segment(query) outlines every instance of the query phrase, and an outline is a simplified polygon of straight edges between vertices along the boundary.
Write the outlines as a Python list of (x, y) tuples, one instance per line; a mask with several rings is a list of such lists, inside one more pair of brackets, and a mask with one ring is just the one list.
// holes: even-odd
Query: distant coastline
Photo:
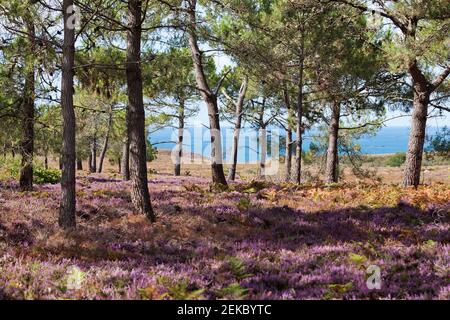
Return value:
[[(381, 128), (374, 136), (366, 135), (356, 141), (361, 147), (361, 153), (372, 155), (385, 155), (394, 154), (400, 152), (406, 152), (408, 143), (410, 127), (404, 126), (391, 126)], [(208, 158), (210, 154), (209, 137), (206, 127), (202, 136), (191, 134), (190, 139), (185, 139), (185, 143), (184, 147), (186, 152), (191, 152), (199, 155)], [(170, 150), (176, 145), (174, 141), (176, 136), (176, 130), (171, 128), (165, 128), (152, 133), (149, 138), (156, 148), (162, 150)], [(248, 145), (248, 139), (245, 141), (240, 140), (241, 148), (238, 158), (238, 163), (246, 163), (256, 161), (258, 157), (253, 152), (249, 152), (245, 146)], [(304, 136), (303, 147), (303, 151), (308, 151), (314, 135), (314, 131), (307, 131)], [(439, 128), (431, 126), (427, 128), (427, 135), (433, 135)], [(232, 143), (224, 138), (223, 143), (226, 149), (230, 148)], [(193, 129), (191, 128), (187, 131), (193, 133)], [(280, 152), (283, 156), (283, 151)]]

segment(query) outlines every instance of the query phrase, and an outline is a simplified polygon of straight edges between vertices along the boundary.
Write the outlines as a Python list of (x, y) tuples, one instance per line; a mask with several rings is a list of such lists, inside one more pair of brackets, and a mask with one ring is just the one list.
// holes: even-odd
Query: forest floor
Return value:
[[(158, 173), (150, 175), (149, 185), (157, 222), (151, 225), (144, 217), (133, 212), (129, 193), (130, 183), (121, 181), (117, 175), (110, 173), (89, 175), (80, 172), (77, 181), (77, 230), (70, 232), (61, 232), (57, 225), (60, 185), (40, 185), (32, 192), (19, 192), (15, 182), (0, 182), (0, 299), (217, 299), (221, 298), (280, 299), (450, 299), (450, 183), (434, 182), (415, 189), (404, 189), (393, 183), (347, 181), (336, 185), (309, 184), (299, 187), (292, 184), (244, 181), (232, 184), (227, 191), (215, 187), (201, 173), (189, 172), (193, 176), (174, 177), (164, 170), (161, 159), (149, 166), (159, 167)], [(368, 289), (367, 282), (371, 275), (369, 266), (378, 266), (381, 278), (381, 289)], [(441, 175), (449, 175), (447, 166)]]

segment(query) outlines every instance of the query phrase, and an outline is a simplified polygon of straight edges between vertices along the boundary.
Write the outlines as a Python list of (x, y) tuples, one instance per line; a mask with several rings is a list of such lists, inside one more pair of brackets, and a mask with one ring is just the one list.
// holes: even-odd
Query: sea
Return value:
[[(380, 128), (375, 134), (362, 136), (355, 141), (360, 147), (362, 154), (390, 154), (407, 151), (410, 127), (399, 127), (391, 126)], [(204, 127), (194, 127), (185, 129), (184, 133), (183, 150), (184, 153), (194, 153), (206, 158), (210, 157), (210, 134), (208, 129)], [(250, 128), (246, 128), (241, 131), (239, 144), (240, 148), (238, 154), (238, 163), (247, 163), (257, 161), (261, 155), (258, 140), (258, 131)], [(149, 138), (153, 146), (160, 150), (172, 150), (176, 146), (177, 130), (172, 128), (163, 128), (149, 134)], [(284, 155), (284, 143), (277, 145), (277, 143), (272, 144), (271, 141), (280, 141), (279, 138), (284, 136), (284, 132), (275, 128), (267, 130), (268, 149), (269, 153), (268, 158), (272, 154), (272, 150), (280, 155)], [(226, 127), (222, 129), (222, 145), (223, 157), (225, 161), (230, 159), (233, 136), (233, 128)], [(318, 134), (317, 130), (313, 129), (304, 133), (303, 147), (303, 151), (308, 151), (311, 143)], [(431, 126), (427, 128), (427, 136), (433, 136), (440, 128)]]

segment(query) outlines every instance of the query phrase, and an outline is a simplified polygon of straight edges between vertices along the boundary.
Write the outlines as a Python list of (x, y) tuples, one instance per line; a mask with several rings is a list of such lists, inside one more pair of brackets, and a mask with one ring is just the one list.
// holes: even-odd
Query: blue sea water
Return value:
[[(375, 135), (362, 136), (357, 142), (361, 147), (361, 152), (367, 154), (386, 154), (400, 152), (405, 152), (407, 149), (410, 127), (391, 127), (382, 127)], [(206, 158), (210, 156), (210, 136), (209, 131), (205, 128), (198, 127), (186, 129), (183, 148), (186, 153), (190, 152), (202, 155)], [(256, 161), (259, 157), (257, 143), (257, 133), (250, 129), (245, 129), (241, 132), (240, 145), (240, 149), (238, 155), (238, 163), (246, 163)], [(150, 139), (153, 145), (158, 149), (172, 150), (175, 145), (177, 130), (170, 128), (164, 128), (150, 134)], [(222, 139), (224, 159), (229, 158), (232, 144), (233, 130), (230, 128), (223, 128)], [(313, 131), (309, 132), (304, 133), (303, 151), (307, 151), (314, 136), (317, 133)], [(439, 129), (435, 127), (427, 127), (427, 135), (432, 135)], [(280, 156), (284, 153), (283, 146), (280, 146)], [(282, 131), (279, 135), (283, 135)]]

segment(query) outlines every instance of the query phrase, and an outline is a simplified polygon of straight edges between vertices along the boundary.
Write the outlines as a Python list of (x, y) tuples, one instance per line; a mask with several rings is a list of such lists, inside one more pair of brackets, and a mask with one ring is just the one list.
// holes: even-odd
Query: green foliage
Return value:
[(217, 295), (219, 298), (223, 298), (228, 297), (232, 299), (237, 299), (237, 300), (246, 298), (248, 291), (248, 289), (241, 287), (241, 285), (237, 283), (233, 283), (217, 291)]
[(323, 299), (327, 300), (334, 299), (341, 299), (346, 292), (350, 291), (354, 287), (352, 282), (347, 282), (349, 283), (341, 284), (329, 284), (325, 293), (323, 297)]
[(440, 155), (446, 156), (450, 156), (450, 128), (446, 126), (439, 131), (435, 133), (435, 135), (427, 137), (428, 147), (427, 145), (426, 151)]
[(360, 266), (364, 264), (367, 260), (367, 258), (365, 256), (354, 253), (349, 253), (348, 257), (350, 258), (348, 259), (357, 265)]
[(250, 200), (247, 198), (241, 198), (236, 205), (240, 212), (241, 211), (248, 211), (249, 207), (250, 209), (251, 204)]
[(189, 280), (185, 279), (180, 280), (176, 281), (167, 277), (158, 277), (157, 283), (164, 286), (167, 290), (166, 296), (176, 300), (194, 300), (201, 299), (204, 289), (198, 289), (190, 290), (191, 286)]
[(147, 139), (146, 156), (146, 160), (150, 162), (155, 160), (157, 157), (157, 152), (158, 154), (157, 148), (154, 147), (151, 143), (150, 139)]
[(227, 267), (233, 276), (239, 281), (249, 277), (253, 275), (247, 272), (247, 267), (245, 263), (245, 262), (238, 258), (231, 256), (233, 257), (228, 257), (227, 262)]
[[(59, 170), (50, 169), (46, 169), (39, 163), (35, 163), (33, 166), (33, 179), (34, 183), (39, 184), (47, 184), (45, 183), (55, 184), (59, 182), (61, 178), (61, 174)], [(6, 157), (4, 158), (0, 158), (0, 179), (5, 179), (12, 178), (18, 180), (19, 178), (21, 167), (21, 162), (19, 158)]]
[(46, 169), (42, 167), (38, 166), (37, 166), (33, 168), (33, 179), (34, 183), (39, 184), (54, 184), (59, 183), (59, 182), (61, 178), (61, 172), (58, 170), (50, 169)]
[(404, 153), (396, 153), (388, 158), (385, 163), (386, 166), (393, 167), (400, 167), (406, 160), (406, 154)]

